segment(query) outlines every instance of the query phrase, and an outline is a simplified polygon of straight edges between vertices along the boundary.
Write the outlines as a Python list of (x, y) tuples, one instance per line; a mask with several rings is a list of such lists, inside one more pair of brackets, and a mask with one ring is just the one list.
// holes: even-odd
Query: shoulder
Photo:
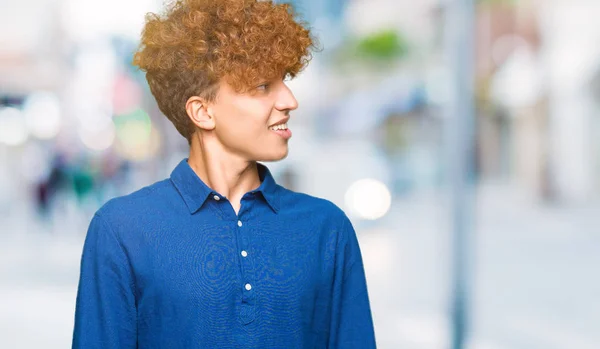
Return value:
[(349, 253), (350, 258), (354, 258), (359, 252), (358, 241), (354, 227), (350, 219), (343, 209), (330, 200), (305, 193), (291, 191), (287, 189), (283, 189), (286, 193), (282, 193), (281, 206), (282, 211), (286, 212), (286, 217), (292, 221), (303, 226), (309, 234), (319, 234), (324, 238), (319, 241), (324, 241), (327, 247), (328, 253)]
[(103, 205), (96, 211), (95, 215), (101, 217), (110, 225), (116, 225), (140, 221), (145, 216), (149, 216), (154, 211), (168, 200), (170, 196), (176, 194), (172, 184), (169, 179), (164, 179), (139, 189), (129, 194), (112, 198)]
[(300, 192), (296, 192), (280, 186), (281, 207), (296, 214), (307, 214), (314, 218), (320, 218), (334, 224), (336, 226), (341, 229), (348, 224), (350, 224), (350, 221), (344, 210), (330, 200), (320, 197)]

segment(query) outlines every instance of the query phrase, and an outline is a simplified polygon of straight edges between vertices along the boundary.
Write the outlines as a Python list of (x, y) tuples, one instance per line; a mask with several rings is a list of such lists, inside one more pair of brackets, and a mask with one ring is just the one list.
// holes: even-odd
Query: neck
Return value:
[(261, 185), (256, 161), (248, 161), (228, 152), (219, 142), (211, 142), (206, 139), (203, 140), (200, 135), (195, 135), (191, 143), (188, 163), (193, 170), (205, 184), (215, 191), (224, 196), (230, 201), (236, 212), (239, 210), (241, 199), (244, 194), (257, 188)]

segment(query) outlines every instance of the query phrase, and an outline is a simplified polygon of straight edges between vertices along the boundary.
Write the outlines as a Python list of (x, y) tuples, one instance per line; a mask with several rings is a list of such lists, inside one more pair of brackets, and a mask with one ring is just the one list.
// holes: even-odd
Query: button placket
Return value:
[(238, 220), (237, 224), (238, 226), (238, 231), (241, 243), (241, 248), (240, 252), (242, 268), (243, 276), (243, 290), (242, 301), (246, 303), (252, 300), (254, 292), (253, 288), (254, 274), (253, 265), (249, 255), (247, 247), (248, 243), (246, 227), (242, 221), (243, 220)]
[(243, 218), (248, 219), (247, 212), (249, 211), (244, 211), (243, 216), (239, 216), (237, 222), (237, 231), (239, 242), (238, 258), (240, 259), (240, 265), (242, 266), (241, 305), (240, 311), (238, 315), (242, 324), (250, 324), (256, 317), (256, 302), (255, 291), (254, 268), (252, 259), (252, 255), (249, 251), (250, 234), (249, 234), (247, 221), (243, 220)]

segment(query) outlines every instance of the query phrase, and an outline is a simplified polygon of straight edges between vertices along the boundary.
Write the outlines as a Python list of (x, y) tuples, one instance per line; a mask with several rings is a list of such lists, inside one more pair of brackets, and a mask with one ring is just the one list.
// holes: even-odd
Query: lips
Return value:
[(292, 133), (289, 129), (285, 128), (287, 129), (282, 129), (272, 130), (273, 132), (287, 140), (292, 137)]
[(285, 117), (287, 118), (282, 119), (275, 123), (269, 126), (269, 128), (270, 128), (281, 125), (285, 124), (289, 121), (289, 117)]

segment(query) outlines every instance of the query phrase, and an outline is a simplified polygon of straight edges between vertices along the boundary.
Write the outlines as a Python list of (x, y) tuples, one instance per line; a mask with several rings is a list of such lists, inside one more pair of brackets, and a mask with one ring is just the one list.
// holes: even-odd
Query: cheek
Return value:
[(252, 101), (236, 106), (235, 120), (234, 123), (239, 126), (237, 132), (247, 134), (249, 133), (254, 134), (258, 136), (265, 131), (268, 131), (268, 122), (271, 109), (268, 105), (259, 101)]
[(269, 135), (268, 122), (269, 113), (264, 107), (258, 106), (247, 106), (247, 109), (233, 108), (229, 108), (229, 110), (221, 110), (221, 115), (220, 122), (217, 129), (220, 138), (226, 141), (230, 144), (259, 140)]

